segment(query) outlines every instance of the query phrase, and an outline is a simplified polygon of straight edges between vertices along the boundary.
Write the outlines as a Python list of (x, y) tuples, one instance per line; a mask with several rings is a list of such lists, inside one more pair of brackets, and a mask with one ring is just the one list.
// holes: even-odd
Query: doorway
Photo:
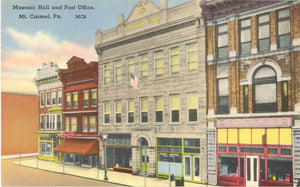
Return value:
[(148, 173), (149, 171), (149, 157), (148, 142), (145, 138), (141, 137), (143, 138), (139, 138), (138, 143), (139, 141), (140, 153), (140, 172), (144, 173)]
[(199, 181), (200, 181), (200, 157), (198, 156), (184, 156), (184, 177), (186, 180)]
[(246, 163), (246, 186), (250, 186), (254, 187), (255, 186), (259, 186), (259, 173), (258, 175), (259, 167), (258, 169), (259, 163), (259, 157), (257, 156), (247, 156)]

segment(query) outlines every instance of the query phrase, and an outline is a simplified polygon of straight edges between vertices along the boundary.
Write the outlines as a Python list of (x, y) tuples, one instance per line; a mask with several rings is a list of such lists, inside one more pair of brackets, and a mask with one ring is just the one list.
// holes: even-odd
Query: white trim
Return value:
[(64, 114), (72, 114), (85, 113), (93, 113), (98, 111), (96, 110), (92, 110), (90, 111), (73, 111), (61, 112)]
[(85, 80), (84, 80), (73, 82), (66, 83), (66, 85), (70, 85), (80, 83), (89, 82), (87, 81), (92, 81), (95, 79), (87, 79)]

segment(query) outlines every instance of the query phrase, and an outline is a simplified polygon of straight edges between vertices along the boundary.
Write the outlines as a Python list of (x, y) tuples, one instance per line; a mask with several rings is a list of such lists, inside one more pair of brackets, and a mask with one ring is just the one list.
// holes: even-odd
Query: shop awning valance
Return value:
[(74, 154), (83, 155), (98, 155), (99, 151), (99, 145), (98, 140), (92, 139), (66, 139), (57, 147), (56, 147), (54, 151), (58, 152)]

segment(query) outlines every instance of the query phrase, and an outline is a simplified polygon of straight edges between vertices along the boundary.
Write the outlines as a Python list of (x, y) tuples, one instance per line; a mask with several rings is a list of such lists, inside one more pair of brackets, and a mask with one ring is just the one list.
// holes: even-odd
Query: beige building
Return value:
[[(107, 167), (111, 170), (130, 172), (134, 174), (146, 174), (150, 176), (167, 177), (172, 173), (175, 177), (184, 177), (184, 180), (202, 183), (207, 183), (206, 118), (206, 85), (205, 62), (205, 31), (198, 0), (193, 0), (171, 8), (167, 6), (168, 0), (160, 0), (160, 7), (150, 0), (140, 0), (133, 8), (126, 20), (123, 15), (119, 16), (118, 26), (105, 31), (97, 31), (96, 36), (95, 47), (99, 57), (99, 111), (99, 131), (101, 135), (108, 134), (106, 151)], [(103, 146), (100, 145), (100, 165), (104, 166), (103, 151)]]

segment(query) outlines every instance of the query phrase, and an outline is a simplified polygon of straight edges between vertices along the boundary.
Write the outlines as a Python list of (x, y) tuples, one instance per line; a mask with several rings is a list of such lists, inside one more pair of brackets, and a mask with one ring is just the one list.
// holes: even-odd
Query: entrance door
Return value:
[(195, 181), (200, 181), (200, 157), (198, 156), (194, 156), (194, 164), (193, 179)]
[(184, 156), (184, 179), (196, 181), (200, 181), (200, 157), (198, 156)]
[(246, 165), (246, 186), (251, 186), (251, 187), (255, 186), (259, 186), (259, 182), (258, 167), (259, 165), (258, 160), (258, 156), (247, 156)]
[(140, 171), (144, 173), (148, 173), (149, 171), (149, 160), (148, 151), (147, 147), (141, 147), (140, 150), (140, 169), (141, 167)]
[(192, 163), (191, 156), (184, 156), (184, 179), (191, 180), (192, 180)]

